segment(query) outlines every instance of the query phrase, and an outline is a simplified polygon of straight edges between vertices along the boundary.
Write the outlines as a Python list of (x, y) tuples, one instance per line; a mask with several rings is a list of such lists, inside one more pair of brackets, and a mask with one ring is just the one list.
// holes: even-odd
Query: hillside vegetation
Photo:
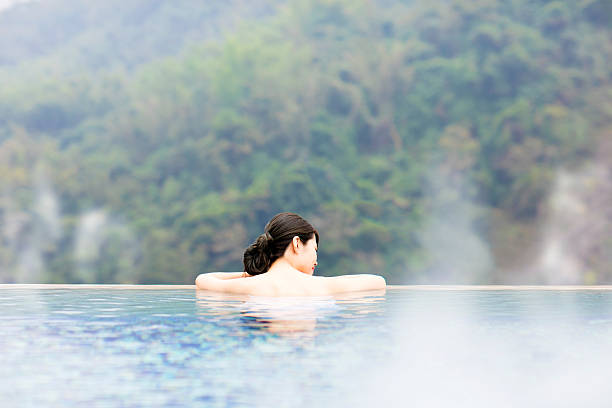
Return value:
[[(486, 0), (424, 1), (331, 0), (272, 2), (176, 2), (127, 1), (75, 6), (73, 1), (50, 0), (16, 6), (0, 15), (0, 97), (0, 281), (190, 283), (198, 272), (241, 269), (242, 250), (261, 232), (267, 220), (278, 211), (296, 211), (311, 221), (321, 233), (319, 262), (322, 275), (371, 272), (385, 275), (390, 283), (415, 282), (483, 283), (516, 282), (512, 269), (537, 246), (538, 228), (550, 217), (548, 204), (559, 169), (573, 170), (598, 157), (604, 167), (611, 163), (597, 152), (612, 132), (612, 10), (609, 1)], [(599, 261), (587, 272), (591, 283), (612, 280), (608, 265)], [(536, 273), (520, 277), (525, 283), (542, 281)], [(21, 40), (22, 47), (12, 46), (8, 38)], [(53, 14), (79, 24), (65, 24)], [(590, 251), (585, 258), (602, 256)]]

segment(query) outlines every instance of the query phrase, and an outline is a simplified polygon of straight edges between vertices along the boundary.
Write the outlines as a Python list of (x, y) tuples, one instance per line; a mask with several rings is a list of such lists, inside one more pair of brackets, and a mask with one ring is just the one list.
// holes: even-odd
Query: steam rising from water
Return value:
[(107, 222), (107, 217), (106, 212), (99, 210), (95, 210), (87, 213), (80, 217), (77, 229), (75, 243), (75, 258), (84, 262), (97, 258), (100, 254), (100, 247), (104, 238), (104, 227)]
[(60, 238), (62, 234), (62, 229), (60, 217), (60, 211), (58, 199), (42, 169), (38, 171), (35, 202), (33, 210), (34, 214), (38, 220), (37, 225), (39, 225), (42, 233), (44, 237), (50, 240), (56, 240)]
[[(484, 307), (465, 298), (464, 302), (450, 301), (447, 293), (442, 297), (430, 292), (405, 306), (397, 318), (395, 335), (379, 345), (393, 351), (386, 362), (362, 375), (351, 395), (359, 395), (346, 406), (393, 406), (464, 407), (608, 407), (612, 399), (612, 390), (607, 384), (612, 365), (612, 320), (580, 317), (575, 314), (585, 305), (573, 300), (570, 293), (563, 304), (547, 305), (517, 300), (514, 312), (502, 314), (490, 323), (482, 314), (486, 307), (495, 308), (494, 303)], [(609, 317), (609, 310), (601, 311)]]
[(77, 266), (76, 275), (79, 281), (86, 283), (98, 283), (106, 281), (118, 283), (132, 283), (134, 279), (138, 253), (137, 241), (126, 224), (110, 218), (104, 210), (93, 210), (82, 215), (79, 219), (75, 240), (74, 254)]
[[(517, 301), (513, 312), (501, 314), (490, 323), (483, 319), (482, 311), (466, 297), (464, 303), (452, 302), (429, 293), (404, 306), (396, 319), (394, 335), (380, 346), (393, 350), (384, 364), (364, 374), (346, 394), (355, 396), (348, 406), (508, 407), (609, 407), (612, 401), (612, 391), (606, 382), (612, 371), (612, 322), (609, 310), (598, 310), (604, 317), (584, 318), (585, 304), (573, 299), (571, 293), (561, 297), (566, 302), (553, 305)], [(548, 284), (579, 284), (601, 282), (601, 276), (589, 277), (596, 270), (612, 234), (609, 225), (612, 192), (611, 169), (601, 164), (592, 164), (578, 171), (560, 171), (550, 198), (550, 207), (543, 231), (543, 244), (529, 271), (532, 276), (539, 276)], [(479, 237), (473, 224), (478, 218), (478, 207), (468, 198), (469, 180), (451, 182), (451, 177), (438, 174), (430, 180), (432, 207), (431, 220), (423, 233), (423, 246), (431, 255), (434, 283), (484, 283), (479, 280), (493, 264), (488, 245)], [(610, 256), (604, 258), (603, 265), (610, 265)], [(598, 265), (593, 255), (601, 257)], [(495, 299), (488, 307), (495, 308)]]
[(22, 3), (27, 3), (36, 0), (0, 0), (0, 13), (11, 8), (16, 5)]
[(1, 232), (8, 254), (0, 258), (1, 280), (19, 283), (39, 283), (43, 277), (44, 271), (44, 266), (43, 252), (52, 249), (63, 233), (61, 224), (59, 203), (56, 195), (45, 173), (44, 166), (38, 166), (35, 172), (34, 201), (29, 209), (19, 208), (12, 198), (14, 194), (11, 188), (6, 188), (4, 192), (4, 213), (0, 215), (3, 227)]
[(604, 246), (611, 235), (608, 216), (612, 186), (608, 181), (610, 177), (610, 170), (601, 164), (592, 164), (577, 172), (559, 171), (554, 189), (550, 198), (550, 214), (544, 231), (544, 243), (542, 253), (537, 265), (537, 270), (548, 284), (573, 284), (592, 283), (597, 280), (596, 274), (598, 260), (593, 257), (600, 257), (606, 249)]
[[(64, 232), (61, 219), (60, 202), (45, 172), (43, 165), (37, 167), (34, 173), (34, 182), (31, 188), (33, 201), (26, 205), (17, 201), (14, 189), (9, 186), (4, 186), (4, 190), (0, 196), (0, 282), (17, 283), (41, 283), (46, 281), (45, 272), (46, 268), (45, 257), (58, 251), (62, 251), (61, 242)], [(139, 247), (136, 239), (127, 225), (112, 217), (102, 210), (94, 210), (79, 216), (74, 239), (74, 278), (83, 283), (103, 282), (134, 283), (136, 265), (139, 254)], [(63, 271), (65, 276), (70, 276), (70, 271)]]
[(486, 283), (486, 278), (493, 266), (493, 262), (489, 246), (475, 230), (474, 225), (478, 216), (478, 208), (469, 198), (470, 182), (464, 176), (455, 174), (453, 178), (446, 176), (441, 172), (434, 172), (429, 181), (432, 213), (429, 217), (429, 221), (421, 235), (421, 243), (430, 260), (430, 270), (420, 283), (442, 283), (465, 284)]
[[(541, 229), (533, 236), (539, 239), (526, 239), (522, 244), (526, 257), (517, 261), (516, 271), (506, 273), (501, 277), (507, 282), (520, 283), (567, 284), (587, 284), (604, 283), (610, 280), (609, 266), (612, 262), (612, 252), (608, 250), (612, 239), (612, 168), (599, 160), (576, 171), (559, 170), (546, 207), (542, 212)], [(420, 233), (422, 246), (429, 259), (429, 271), (416, 283), (467, 284), (489, 284), (495, 263), (488, 243), (475, 227), (485, 213), (470, 197), (470, 192), (473, 188), (467, 175), (437, 169), (432, 171), (428, 184), (430, 201), (430, 210), (424, 230)], [(501, 228), (509, 228), (508, 224)]]

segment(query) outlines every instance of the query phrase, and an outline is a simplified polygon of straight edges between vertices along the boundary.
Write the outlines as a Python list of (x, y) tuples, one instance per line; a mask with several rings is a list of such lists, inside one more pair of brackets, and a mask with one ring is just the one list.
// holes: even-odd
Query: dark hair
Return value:
[(284, 212), (276, 215), (269, 221), (265, 227), (264, 232), (245, 251), (243, 257), (244, 271), (251, 275), (257, 275), (267, 272), (272, 263), (282, 256), (294, 237), (297, 235), (304, 244), (314, 236), (318, 245), (319, 239), (319, 235), (317, 230), (309, 223), (305, 219), (294, 213)]

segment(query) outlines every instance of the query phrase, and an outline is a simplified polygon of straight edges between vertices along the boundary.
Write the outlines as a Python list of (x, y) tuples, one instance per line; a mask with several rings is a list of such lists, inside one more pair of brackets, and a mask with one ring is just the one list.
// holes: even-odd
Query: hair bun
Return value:
[(260, 235), (255, 242), (255, 243), (260, 249), (263, 253), (268, 254), (270, 253), (270, 245), (272, 241), (272, 239), (271, 235), (267, 232), (264, 232), (266, 233)]
[(245, 252), (243, 258), (244, 267), (246, 272), (251, 275), (255, 275), (263, 273), (267, 271), (271, 263), (270, 255), (271, 253), (271, 246), (274, 238), (267, 232), (266, 232), (258, 237), (255, 242), (248, 247)]

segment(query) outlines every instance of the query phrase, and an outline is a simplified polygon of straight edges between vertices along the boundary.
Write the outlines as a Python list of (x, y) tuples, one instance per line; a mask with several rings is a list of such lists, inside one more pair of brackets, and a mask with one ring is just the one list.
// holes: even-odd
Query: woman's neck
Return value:
[(296, 271), (296, 270), (287, 259), (283, 256), (284, 257), (279, 258), (273, 262), (269, 269), (267, 273), (272, 273), (274, 274), (279, 272), (281, 273), (285, 273), (288, 271), (286, 270), (292, 271)]

